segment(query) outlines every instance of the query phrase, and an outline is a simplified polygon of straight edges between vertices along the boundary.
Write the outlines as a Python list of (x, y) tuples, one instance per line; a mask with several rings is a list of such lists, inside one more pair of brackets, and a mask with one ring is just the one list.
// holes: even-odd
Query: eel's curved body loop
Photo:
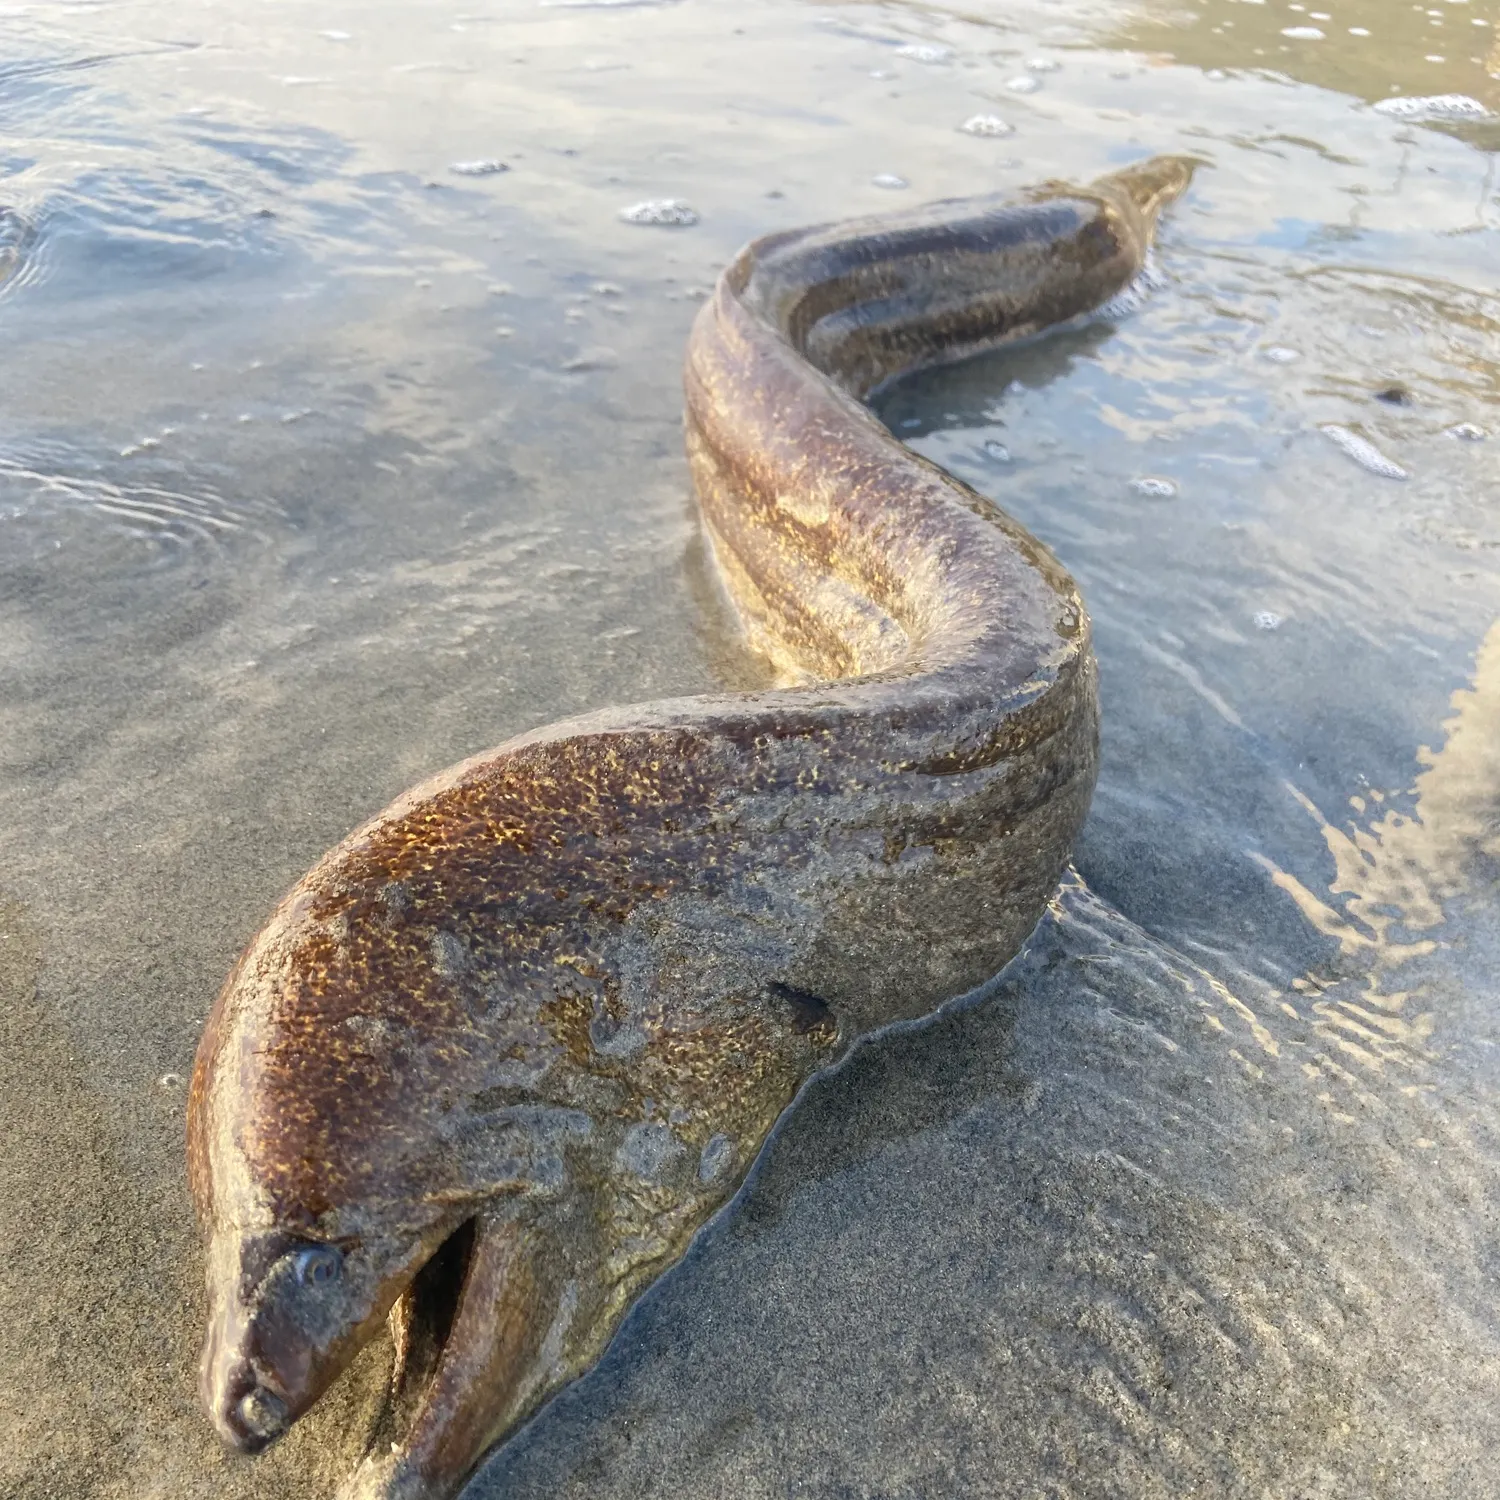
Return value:
[(923, 1013), (991, 976), (1017, 951), (1052, 894), (1094, 787), (1097, 746), (1096, 678), (1087, 617), (1072, 582), (1046, 549), (987, 500), (901, 446), (860, 402), (891, 375), (1039, 331), (1095, 309), (1140, 272), (1158, 209), (1186, 187), (1192, 164), (1164, 157), (1079, 189), (1044, 188), (1023, 204), (977, 199), (758, 240), (729, 267), (694, 325), (686, 361), (687, 449), (713, 552), (752, 641), (780, 667), (788, 687), (611, 710), (526, 734), (420, 785), (329, 853), (288, 895), (233, 969), (199, 1046), (190, 1107), (190, 1173), (208, 1241), (210, 1314), (202, 1393), (225, 1440), (255, 1452), (295, 1422), (389, 1317), (398, 1354), (390, 1399), (370, 1455), (342, 1492), (348, 1500), (448, 1500), (491, 1444), (599, 1356), (630, 1303), (732, 1194), (799, 1085), (875, 1027)]

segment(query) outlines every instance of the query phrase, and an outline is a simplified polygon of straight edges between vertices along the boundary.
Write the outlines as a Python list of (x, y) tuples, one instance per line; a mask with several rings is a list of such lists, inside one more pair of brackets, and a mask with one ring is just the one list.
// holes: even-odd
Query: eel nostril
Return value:
[(288, 1425), (287, 1403), (271, 1392), (257, 1385), (240, 1399), (237, 1410), (240, 1425), (251, 1438), (266, 1442), (280, 1435)]

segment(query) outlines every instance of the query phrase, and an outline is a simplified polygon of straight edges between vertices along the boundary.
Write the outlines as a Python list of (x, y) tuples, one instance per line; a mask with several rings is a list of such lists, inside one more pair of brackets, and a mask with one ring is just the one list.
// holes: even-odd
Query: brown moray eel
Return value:
[(736, 1189), (800, 1085), (876, 1027), (922, 1014), (988, 978), (1016, 953), (1051, 897), (1089, 803), (1097, 761), (1096, 673), (1087, 618), (1073, 582), (1045, 548), (989, 501), (900, 445), (861, 402), (891, 376), (1041, 331), (1094, 310), (1139, 274), (1158, 210), (1186, 188), (1192, 163), (1163, 157), (1078, 189), (1052, 185), (1019, 202), (983, 197), (760, 239), (737, 256), (693, 325), (685, 372), (687, 451), (711, 547), (747, 631), (788, 686), (609, 710), (524, 734), (413, 789), (329, 853), (288, 895), (230, 973), (199, 1046), (190, 1107), (190, 1173), (208, 1244), (209, 1318), (202, 1395), (223, 1438), (253, 1453), (297, 1421), (389, 1317), (397, 1361), (380, 1441), (341, 1493), (350, 1500), (454, 1496), (487, 1448), (599, 1357), (627, 1308)]

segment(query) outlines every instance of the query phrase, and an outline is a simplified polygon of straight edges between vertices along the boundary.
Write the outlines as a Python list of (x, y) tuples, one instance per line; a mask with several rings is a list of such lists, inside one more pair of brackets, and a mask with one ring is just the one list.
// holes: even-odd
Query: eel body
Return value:
[(1092, 794), (1097, 758), (1096, 674), (1086, 613), (1071, 579), (1043, 546), (986, 499), (900, 445), (861, 403), (896, 374), (1038, 332), (1096, 309), (1140, 273), (1158, 210), (1186, 187), (1192, 163), (1161, 157), (1079, 189), (1051, 185), (1020, 201), (984, 197), (760, 239), (737, 256), (696, 318), (685, 367), (687, 450), (711, 549), (752, 642), (777, 665), (784, 687), (604, 711), (525, 734), (419, 785), (330, 852), (289, 893), (230, 973), (199, 1046), (189, 1117), (190, 1172), (207, 1242), (210, 1320), (202, 1368), (203, 1400), (226, 1442), (253, 1453), (287, 1430), (389, 1319), (397, 1357), (378, 1442), (341, 1492), (348, 1500), (448, 1500), (491, 1445), (597, 1359), (635, 1296), (680, 1257), (693, 1233), (731, 1196), (801, 1084), (874, 1028), (925, 1013), (994, 974), (1019, 948), (1051, 897)]

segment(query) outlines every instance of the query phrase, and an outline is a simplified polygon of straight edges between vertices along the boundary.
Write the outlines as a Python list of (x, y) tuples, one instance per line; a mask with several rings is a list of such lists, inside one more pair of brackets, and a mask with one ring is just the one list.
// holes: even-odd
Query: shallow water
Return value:
[[(1208, 164), (1164, 228), (1154, 276), (1131, 306), (1037, 344), (923, 376), (885, 394), (881, 412), (901, 436), (1012, 509), (1076, 571), (1095, 619), (1106, 712), (1102, 781), (1071, 878), (1026, 953), (984, 997), (870, 1046), (806, 1094), (743, 1195), (634, 1314), (601, 1367), (551, 1406), (475, 1480), (477, 1497), (642, 1494), (833, 1497), (1484, 1494), (1500, 1429), (1500, 1320), (1494, 1312), (1500, 947), (1500, 190), (1495, 119), (1403, 120), (1372, 107), (1390, 95), (1462, 95), (1500, 115), (1500, 7), (1492, 3), (889, 5), (306, 4), (181, 7), (143, 2), (13, 6), (0, 13), (0, 414), (0, 1102), (0, 1493), (22, 1497), (325, 1496), (360, 1448), (382, 1376), (380, 1348), (285, 1444), (254, 1464), (222, 1457), (194, 1401), (201, 1272), (182, 1172), (183, 1084), (203, 1017), (233, 957), (286, 886), (347, 829), (422, 775), (524, 728), (586, 707), (756, 680), (705, 568), (680, 455), (678, 359), (696, 302), (738, 243), (766, 230), (1192, 150)], [(692, 227), (628, 224), (621, 211), (662, 198), (692, 206)], [(1353, 434), (1409, 477), (1373, 473), (1326, 429)], [(998, 116), (1011, 134), (964, 133), (975, 115)]]

